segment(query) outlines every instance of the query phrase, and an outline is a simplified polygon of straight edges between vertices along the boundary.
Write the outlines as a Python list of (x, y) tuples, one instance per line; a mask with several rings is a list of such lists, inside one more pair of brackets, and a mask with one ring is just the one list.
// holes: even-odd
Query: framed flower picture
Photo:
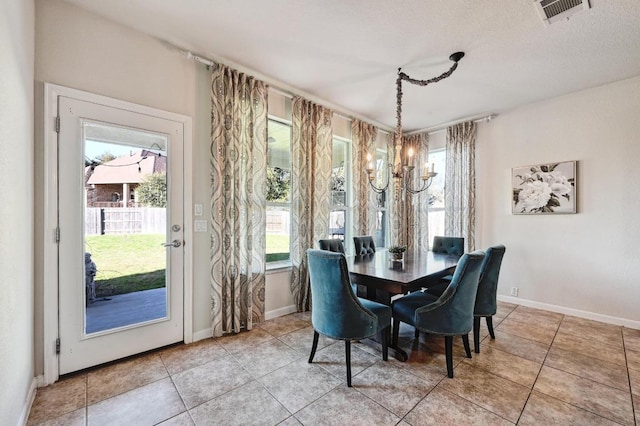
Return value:
[(517, 167), (512, 169), (512, 214), (551, 214), (576, 213), (576, 161), (568, 161), (566, 162), (552, 163), (529, 166)]

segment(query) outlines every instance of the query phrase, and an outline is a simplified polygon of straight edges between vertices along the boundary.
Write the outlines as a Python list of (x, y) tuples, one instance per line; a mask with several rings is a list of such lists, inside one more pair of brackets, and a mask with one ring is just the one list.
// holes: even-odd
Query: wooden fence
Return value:
[(166, 208), (88, 208), (85, 209), (85, 235), (120, 234), (151, 233), (164, 233), (166, 230)]

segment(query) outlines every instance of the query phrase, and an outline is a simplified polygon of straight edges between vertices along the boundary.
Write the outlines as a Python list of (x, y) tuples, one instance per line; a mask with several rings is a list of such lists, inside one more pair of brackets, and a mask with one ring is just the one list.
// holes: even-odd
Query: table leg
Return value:
[[(406, 352), (400, 348), (392, 345), (391, 341), (391, 337), (389, 335), (388, 339), (389, 345), (388, 344), (389, 357), (392, 357), (402, 362), (406, 362), (408, 360), (408, 356)], [(377, 351), (382, 352), (382, 347), (379, 336), (377, 334), (376, 336), (368, 339), (361, 340), (360, 342), (376, 350)]]

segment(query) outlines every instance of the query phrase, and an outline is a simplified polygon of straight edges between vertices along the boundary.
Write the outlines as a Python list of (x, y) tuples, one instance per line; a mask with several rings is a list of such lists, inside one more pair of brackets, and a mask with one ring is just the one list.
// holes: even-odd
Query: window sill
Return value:
[(292, 264), (290, 260), (286, 260), (288, 261), (272, 262), (266, 264), (265, 273), (267, 275), (274, 273), (282, 272), (288, 270), (292, 269)]

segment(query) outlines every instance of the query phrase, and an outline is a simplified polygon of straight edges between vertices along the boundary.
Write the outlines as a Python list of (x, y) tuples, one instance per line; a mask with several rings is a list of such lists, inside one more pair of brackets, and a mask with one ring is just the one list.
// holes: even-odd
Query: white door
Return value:
[(58, 109), (60, 118), (58, 155), (59, 297), (59, 373), (64, 374), (183, 340), (184, 241), (183, 182), (184, 134), (183, 123), (145, 113), (67, 97), (58, 96)]

